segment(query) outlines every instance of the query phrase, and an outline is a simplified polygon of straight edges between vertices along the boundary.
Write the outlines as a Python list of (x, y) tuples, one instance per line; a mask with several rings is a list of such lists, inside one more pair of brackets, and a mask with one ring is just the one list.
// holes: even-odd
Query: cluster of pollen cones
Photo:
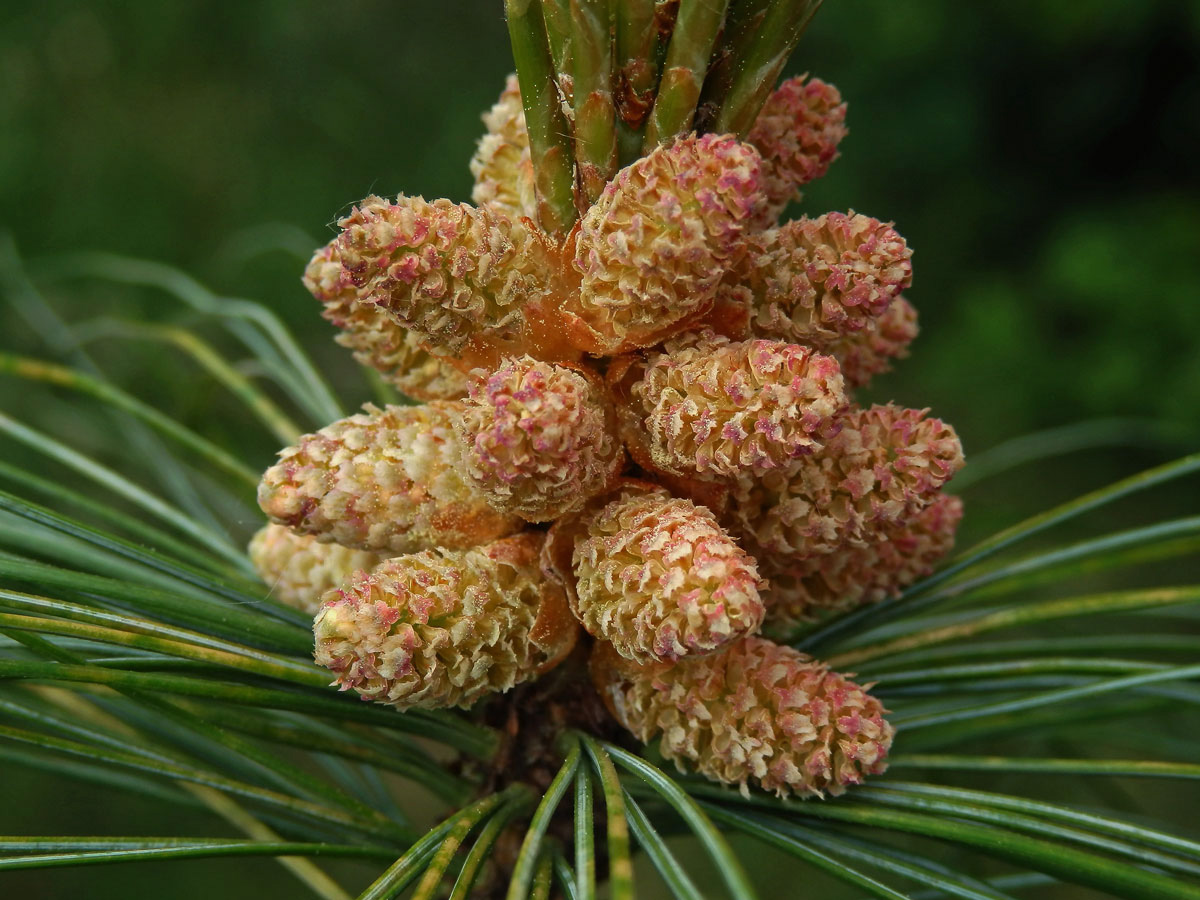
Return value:
[(845, 106), (833, 86), (805, 77), (788, 80), (771, 96), (746, 140), (715, 134), (680, 136), (620, 170), (567, 235), (550, 235), (537, 228), (533, 166), (515, 77), (484, 119), (488, 129), (472, 161), (474, 206), (410, 196), (366, 198), (341, 221), (339, 235), (316, 253), (303, 278), (347, 348), (421, 405), (373, 407), (303, 437), (264, 474), (258, 500), (271, 521), (252, 541), (251, 557), (279, 598), (314, 614), (315, 655), (343, 688), (400, 709), (465, 706), (543, 675), (573, 653), (590, 652), (591, 682), (616, 721), (643, 742), (659, 739), (663, 756), (721, 782), (799, 796), (834, 794), (884, 768), (893, 730), (869, 690), (781, 642), (800, 625), (892, 595), (931, 569), (952, 544), (962, 505), (940, 489), (964, 463), (954, 429), (922, 410), (855, 403), (854, 392), (905, 353), (916, 332), (916, 311), (901, 294), (911, 283), (911, 250), (890, 224), (850, 211), (777, 222), (802, 185), (826, 172), (844, 135)]

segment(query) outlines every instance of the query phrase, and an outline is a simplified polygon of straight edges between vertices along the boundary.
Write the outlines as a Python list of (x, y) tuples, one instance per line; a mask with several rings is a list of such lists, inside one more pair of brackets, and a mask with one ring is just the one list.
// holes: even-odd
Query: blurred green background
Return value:
[[(1200, 428), (1200, 4), (1183, 0), (1011, 0), (1004, 2), (829, 0), (803, 41), (789, 72), (810, 71), (838, 85), (851, 106), (842, 158), (805, 199), (806, 212), (851, 208), (894, 221), (915, 250), (915, 286), (908, 295), (921, 312), (923, 332), (911, 358), (879, 383), (873, 396), (932, 408), (957, 426), (970, 456), (1017, 435), (1081, 420), (1123, 420), (1102, 427), (1121, 437), (1114, 447), (1023, 470), (1019, 481), (975, 492), (965, 528), (972, 538), (1109, 479), (1198, 446)], [(30, 322), (24, 276), (71, 322), (97, 317), (182, 322), (213, 338), (221, 333), (160, 291), (92, 279), (60, 278), (56, 265), (79, 251), (104, 251), (173, 264), (222, 294), (260, 299), (284, 317), (350, 406), (370, 398), (369, 390), (298, 281), (307, 254), (330, 237), (338, 213), (368, 192), (469, 198), (468, 160), (481, 129), (479, 114), (493, 101), (511, 67), (500, 0), (170, 0), (53, 0), (22, 4), (0, 4), (0, 235), (0, 349), (40, 356), (58, 354)], [(233, 407), (188, 361), (157, 346), (106, 340), (90, 347), (116, 382), (265, 467), (276, 443)], [(5, 876), (21, 896), (158, 897), (168, 881), (173, 898), (209, 897), (216, 881), (227, 898), (259, 896), (277, 877), (269, 861), (241, 861)], [(63, 793), (61, 784), (22, 772), (2, 776), (1, 832), (128, 833), (128, 821), (149, 833), (214, 827), (209, 819), (175, 821), (112, 792)], [(121, 455), (105, 439), (104, 424), (4, 379), (3, 409), (103, 458)], [(1195, 509), (1184, 497), (1159, 497), (1162, 513)], [(256, 525), (253, 513), (240, 512), (246, 533)]]

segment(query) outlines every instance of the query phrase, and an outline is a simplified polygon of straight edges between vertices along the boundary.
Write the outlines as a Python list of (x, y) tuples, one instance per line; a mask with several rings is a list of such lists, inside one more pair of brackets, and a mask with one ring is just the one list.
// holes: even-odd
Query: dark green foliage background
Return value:
[[(1134, 418), (1132, 445), (1024, 472), (1021, 490), (978, 491), (966, 526), (973, 537), (1117, 476), (1197, 446), (1200, 404), (1200, 5), (1182, 0), (1014, 0), (1007, 2), (829, 0), (802, 43), (790, 71), (810, 71), (837, 84), (851, 105), (843, 157), (806, 198), (805, 212), (849, 207), (895, 222), (915, 249), (914, 300), (924, 327), (913, 357), (875, 391), (878, 397), (932, 408), (959, 428), (969, 453), (1034, 430), (1095, 417)], [(301, 255), (328, 239), (339, 211), (368, 192), (469, 198), (468, 159), (481, 129), (478, 114), (492, 102), (511, 67), (499, 0), (170, 0), (51, 0), (34, 4), (9, 2), (0, 7), (0, 224), (35, 270), (77, 250), (101, 250), (173, 263), (223, 293), (265, 300), (287, 320), (351, 404), (369, 397), (365, 385), (300, 285)], [(212, 406), (227, 399), (174, 355), (147, 346), (107, 345), (96, 349), (119, 384), (266, 465), (274, 440), (236, 414), (213, 421)], [(169, 878), (172, 897), (211, 897), (213, 878), (227, 898), (261, 896), (261, 884), (278, 883), (270, 861), (249, 861), (65, 871), (16, 878), (37, 896), (155, 896)], [(128, 821), (155, 822), (130, 800), (96, 790), (65, 796), (49, 777), (14, 785), (5, 774), (0, 832), (128, 832)], [(69, 280), (42, 287), (65, 316), (181, 320), (180, 307), (152, 291)], [(98, 444), (101, 425), (27, 400), (15, 381), (0, 382), (5, 409), (82, 447)], [(51, 356), (6, 299), (0, 306), (0, 349)], [(1180, 498), (1160, 498), (1164, 513), (1180, 511)]]

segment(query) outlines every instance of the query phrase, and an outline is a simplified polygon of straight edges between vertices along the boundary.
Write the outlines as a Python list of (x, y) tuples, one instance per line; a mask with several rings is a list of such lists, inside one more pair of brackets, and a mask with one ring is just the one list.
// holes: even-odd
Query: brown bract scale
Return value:
[(516, 219), (524, 217), (535, 219), (537, 209), (532, 160), (518, 80), (515, 74), (508, 76), (505, 88), (496, 104), (482, 116), (487, 132), (480, 140), (470, 163), (470, 171), (475, 180), (471, 199), (476, 206), (488, 206)]
[(896, 298), (872, 325), (859, 331), (845, 334), (829, 342), (824, 349), (838, 360), (847, 387), (854, 388), (868, 385), (873, 377), (890, 370), (893, 360), (907, 358), (910, 344), (918, 334), (917, 310), (901, 295)]
[(769, 472), (761, 476), (739, 476), (733, 480), (727, 517), (731, 529), (756, 556), (780, 555), (796, 558), (831, 552), (848, 542), (861, 544), (877, 525), (899, 521), (930, 504), (941, 487), (963, 466), (962, 446), (954, 430), (939, 419), (926, 417), (927, 410), (905, 409), (888, 404), (853, 410), (841, 419), (842, 429), (818, 454), (796, 460), (789, 469)]
[(528, 356), (509, 360), (472, 388), (461, 421), (466, 446), (465, 473), (497, 510), (534, 522), (548, 521), (575, 510), (613, 481), (623, 464), (624, 455), (615, 424), (615, 415), (598, 378), (582, 370), (543, 362)]
[(787, 636), (800, 625), (818, 620), (831, 613), (845, 611), (899, 594), (901, 590), (932, 571), (937, 562), (951, 550), (962, 514), (962, 501), (957, 497), (939, 493), (928, 506), (911, 516), (896, 522), (883, 524), (865, 540), (865, 545), (847, 544), (829, 553), (796, 560), (767, 556), (763, 572), (769, 577), (769, 587), (763, 594), (767, 609), (765, 628), (770, 634)]
[(366, 412), (340, 420), (318, 432), (303, 436), (297, 445), (280, 452), (280, 461), (265, 472), (258, 491), (259, 505), (273, 521), (326, 541), (375, 552), (404, 553), (433, 547), (466, 548), (517, 531), (521, 521), (493, 510), (481, 493), (463, 478), (462, 445), (454, 426), (463, 409), (460, 401), (435, 401), (423, 406), (377, 408), (367, 405)]
[(525, 534), (466, 551), (431, 550), (387, 560), (370, 573), (358, 573), (344, 587), (328, 592), (314, 622), (317, 662), (332, 670), (341, 689), (353, 689), (364, 698), (403, 708), (435, 708), (470, 705), (484, 695), (507, 690), (550, 669), (569, 653), (577, 637), (577, 626), (567, 610), (560, 585), (543, 578), (536, 564), (543, 536)]
[(830, 212), (814, 219), (802, 218), (748, 238), (746, 255), (722, 286), (722, 296), (729, 301), (748, 304), (752, 335), (808, 345), (821, 350), (840, 337), (868, 328), (912, 282), (911, 249), (890, 224), (852, 211), (848, 213)]
[(300, 535), (281, 525), (270, 524), (257, 531), (248, 545), (248, 555), (257, 573), (270, 589), (273, 598), (311, 615), (317, 611), (323, 594), (346, 581), (357, 571), (370, 570), (384, 560), (384, 556), (331, 543), (322, 543), (310, 535)]
[(458, 354), (473, 337), (512, 341), (522, 328), (522, 307), (539, 303), (547, 292), (551, 274), (546, 249), (537, 235), (496, 210), (402, 195), (394, 203), (375, 196), (366, 198), (338, 223), (343, 230), (336, 240), (342, 267), (358, 291), (359, 303), (372, 303), (404, 327), (412, 330), (430, 351), (443, 356)]
[(672, 497), (665, 491), (630, 487), (598, 509), (585, 513), (575, 537), (572, 562), (576, 589), (570, 598), (573, 610), (589, 633), (611, 642), (621, 655), (643, 662), (670, 660), (711, 652), (744, 635), (758, 631), (764, 612), (758, 591), (759, 580), (754, 561), (726, 534), (710, 511), (687, 500)]
[(760, 473), (785, 465), (798, 456), (810, 454), (834, 431), (834, 419), (848, 407), (838, 362), (803, 346), (768, 340), (732, 341), (709, 332), (687, 340), (671, 341), (664, 352), (649, 357), (641, 377), (630, 389), (651, 458), (658, 468), (674, 473), (726, 476), (742, 472)]
[(572, 341), (583, 351), (598, 354), (612, 354), (657, 343), (681, 328), (680, 324), (711, 306), (719, 281), (741, 252), (740, 236), (759, 191), (759, 159), (756, 151), (732, 136), (688, 136), (653, 151), (619, 172), (579, 223), (571, 263), (579, 288), (567, 292), (562, 312)]
[(616, 718), (640, 740), (648, 743), (659, 736), (658, 750), (682, 770), (690, 767), (711, 779), (740, 786), (745, 793), (750, 782), (781, 797), (837, 795), (869, 774), (883, 773), (894, 732), (879, 701), (859, 685), (793, 649), (758, 637), (745, 637), (719, 653), (669, 664), (639, 665), (623, 658), (612, 647), (601, 643), (593, 650), (591, 668), (594, 683)]
[(773, 224), (790, 201), (800, 199), (800, 187), (824, 175), (838, 155), (838, 145), (848, 132), (845, 126), (846, 108), (836, 87), (806, 75), (785, 80), (767, 100), (751, 128), (747, 140), (758, 149), (763, 159), (763, 184), (765, 200), (756, 212), (755, 219), (762, 228)]

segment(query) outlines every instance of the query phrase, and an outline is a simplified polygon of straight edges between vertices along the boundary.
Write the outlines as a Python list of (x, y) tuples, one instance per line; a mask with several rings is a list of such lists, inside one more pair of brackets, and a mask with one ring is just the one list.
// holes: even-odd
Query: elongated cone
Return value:
[(401, 708), (467, 707), (487, 694), (505, 691), (552, 668), (570, 651), (579, 632), (567, 609), (560, 585), (543, 577), (536, 563), (543, 536), (527, 533), (466, 551), (429, 550), (384, 561), (371, 574), (359, 573), (341, 588), (328, 592), (314, 622), (317, 662), (333, 671), (342, 690), (352, 689), (366, 698)]
[(618, 173), (580, 222), (572, 263), (579, 280), (578, 291), (568, 291), (562, 313), (576, 346), (592, 354), (610, 354), (653, 345), (681, 328), (679, 324), (710, 307), (722, 276), (741, 252), (740, 236), (759, 193), (759, 161), (757, 151), (732, 137), (711, 135), (685, 137), (651, 152)]
[(963, 466), (962, 446), (954, 430), (939, 419), (925, 417), (928, 410), (905, 409), (888, 404), (853, 410), (842, 418), (842, 429), (819, 454), (798, 459), (790, 469), (773, 471), (759, 477), (745, 476), (734, 479), (727, 515), (731, 528), (755, 556), (784, 555), (792, 559), (832, 552), (848, 542), (861, 545), (878, 525), (899, 522), (931, 503), (942, 486)]
[(806, 75), (785, 80), (767, 100), (746, 139), (758, 149), (763, 159), (763, 180), (765, 200), (754, 216), (760, 227), (772, 226), (789, 202), (801, 199), (800, 187), (824, 175), (838, 155), (838, 145), (848, 132), (845, 126), (846, 106), (835, 86)]
[(771, 586), (763, 593), (767, 614), (764, 628), (770, 633), (786, 636), (803, 623), (816, 621), (831, 613), (845, 611), (899, 594), (901, 590), (932, 571), (937, 562), (953, 547), (956, 530), (962, 516), (962, 501), (957, 497), (940, 493), (928, 506), (906, 519), (883, 525), (861, 546), (848, 544), (830, 553), (797, 560), (768, 555), (764, 568)]
[(625, 458), (615, 426), (615, 414), (604, 393), (601, 381), (578, 370), (525, 357), (508, 360), (484, 381), (473, 385), (462, 418), (467, 476), (497, 510), (535, 522), (548, 521), (578, 509), (614, 480)]
[(470, 170), (475, 180), (471, 201), (478, 206), (488, 206), (515, 219), (526, 217), (536, 219), (536, 201), (533, 169), (523, 108), (517, 76), (513, 74), (508, 76), (505, 88), (496, 104), (482, 116), (487, 132), (480, 140), (470, 163)]
[(898, 296), (871, 327), (843, 335), (825, 345), (824, 349), (838, 360), (846, 386), (854, 389), (869, 384), (873, 377), (890, 370), (893, 361), (908, 356), (908, 347), (918, 334), (917, 311), (903, 296)]
[[(390, 367), (390, 376), (387, 380), (408, 397), (425, 402), (441, 399), (458, 399), (466, 396), (469, 386), (469, 378), (442, 357), (431, 354), (422, 346), (416, 334), (410, 331), (405, 334), (403, 344), (395, 347), (389, 359)], [(384, 349), (376, 345), (376, 352)]]
[(521, 521), (495, 511), (480, 492), (462, 477), (462, 443), (455, 429), (463, 406), (459, 401), (435, 401), (423, 406), (378, 408), (368, 405), (365, 412), (336, 422), (280, 452), (280, 462), (266, 471), (258, 491), (259, 505), (274, 522), (348, 547), (395, 554), (435, 547), (467, 548), (517, 531)]
[(747, 241), (748, 252), (739, 265), (728, 274), (721, 293), (749, 304), (751, 333), (756, 336), (808, 345), (822, 351), (842, 336), (870, 328), (912, 281), (911, 249), (891, 225), (853, 211), (827, 213), (814, 219), (803, 217), (757, 235)]
[(378, 370), (384, 378), (404, 393), (419, 400), (454, 399), (466, 395), (468, 378), (442, 358), (431, 355), (422, 346), (416, 334), (402, 326), (375, 304), (358, 301), (358, 289), (342, 265), (337, 243), (332, 243), (318, 250), (307, 267), (303, 280), (306, 287), (324, 306), (322, 315), (341, 330), (334, 340), (353, 351), (355, 361)]
[(315, 614), (325, 593), (346, 581), (358, 570), (369, 571), (385, 559), (382, 555), (329, 543), (322, 543), (310, 535), (300, 535), (283, 526), (270, 524), (256, 532), (248, 547), (248, 555), (260, 577), (270, 588), (273, 597), (310, 615)]
[(707, 509), (659, 490), (627, 489), (598, 510), (585, 515), (574, 545), (573, 568), (576, 577), (575, 594), (570, 596), (573, 610), (588, 632), (611, 642), (621, 655), (641, 662), (670, 661), (713, 651), (746, 634), (758, 631), (764, 612), (758, 591), (759, 580), (754, 561), (727, 535)]
[(522, 307), (540, 302), (547, 292), (550, 275), (544, 244), (527, 228), (490, 209), (402, 195), (393, 203), (375, 196), (368, 197), (338, 223), (344, 231), (335, 239), (342, 267), (358, 291), (358, 302), (374, 304), (404, 327), (414, 332), (421, 343), (437, 355), (457, 355), (473, 337), (480, 336), (499, 341), (512, 340), (522, 327)]
[(863, 687), (791, 648), (752, 635), (735, 642), (722, 652), (669, 664), (636, 665), (602, 642), (592, 651), (591, 670), (594, 683), (616, 719), (645, 744), (661, 734), (658, 750), (682, 770), (688, 765), (713, 780), (741, 787), (746, 794), (749, 782), (780, 796), (838, 795), (867, 775), (883, 773), (894, 732), (879, 701)]
[(742, 472), (763, 472), (784, 466), (797, 457), (812, 453), (833, 430), (834, 421), (848, 406), (837, 361), (803, 346), (765, 340), (735, 342), (708, 332), (689, 342), (668, 342), (667, 351), (650, 357), (641, 379), (630, 390), (642, 421), (647, 448), (656, 466), (674, 474), (731, 475)]

